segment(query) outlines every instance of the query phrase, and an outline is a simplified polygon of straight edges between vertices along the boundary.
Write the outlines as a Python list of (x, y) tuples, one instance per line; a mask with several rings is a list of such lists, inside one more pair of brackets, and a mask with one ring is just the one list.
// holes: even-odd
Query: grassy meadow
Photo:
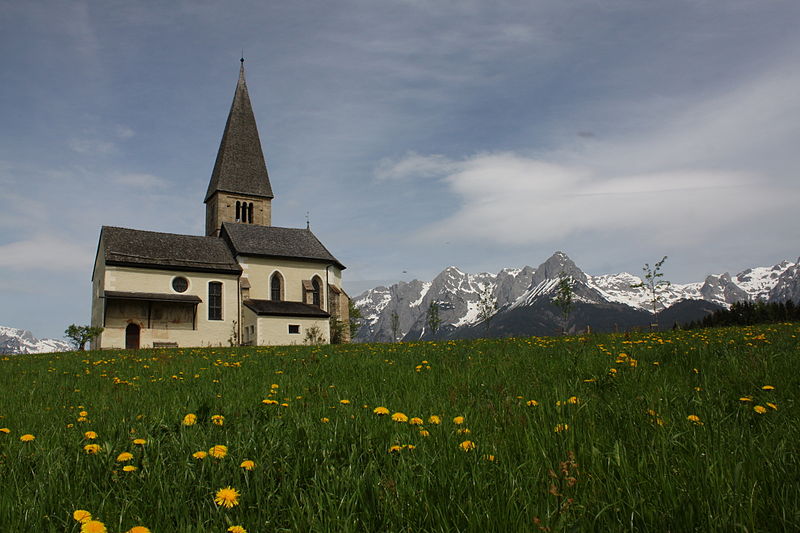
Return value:
[[(800, 531), (800, 418), (796, 410), (800, 385), (800, 323), (754, 327), (651, 333), (402, 344), (149, 350), (7, 356), (0, 358), (0, 531), (107, 532), (445, 531), (770, 531)], [(95, 521), (78, 522), (73, 513), (87, 510)]]

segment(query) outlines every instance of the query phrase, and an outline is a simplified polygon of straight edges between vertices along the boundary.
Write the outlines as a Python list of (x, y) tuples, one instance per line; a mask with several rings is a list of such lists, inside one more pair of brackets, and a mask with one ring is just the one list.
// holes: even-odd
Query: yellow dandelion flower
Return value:
[(277, 384), (273, 384), (269, 387), (272, 389), (277, 389), (281, 387)]
[(380, 406), (373, 409), (373, 413), (380, 416), (388, 415), (389, 414), (389, 410), (385, 407)]
[(703, 425), (703, 423), (697, 415), (692, 414), (687, 416), (687, 420), (691, 421), (692, 422), (696, 425)]
[(235, 489), (230, 486), (217, 490), (214, 499), (216, 505), (225, 507), (229, 509), (239, 504), (240, 493)]
[(538, 406), (539, 404), (539, 402), (535, 400), (530, 400), (526, 402), (526, 405), (531, 406)]
[(392, 420), (396, 422), (400, 422), (404, 423), (408, 421), (408, 416), (401, 412), (397, 412), (392, 415)]
[(92, 440), (96, 439), (98, 436), (98, 434), (96, 432), (92, 431), (88, 431), (84, 433), (84, 435), (85, 439)]
[(216, 414), (218, 415), (213, 415), (211, 418), (212, 423), (219, 426), (223, 426), (224, 424), (224, 416), (222, 415)]
[(558, 433), (561, 432), (568, 431), (569, 429), (569, 425), (560, 423), (554, 427), (554, 432)]
[(133, 455), (129, 452), (122, 452), (117, 456), (116, 461), (119, 462), (124, 462), (129, 461), (133, 459)]
[(347, 405), (350, 404), (350, 400), (344, 399), (340, 400), (339, 403), (343, 405)]
[(88, 444), (84, 446), (84, 451), (88, 454), (96, 454), (100, 452), (101, 448), (101, 446), (97, 444)]
[(187, 426), (191, 426), (196, 424), (197, 418), (195, 414), (191, 413), (185, 415), (182, 421), (182, 425)]
[(81, 411), (78, 413), (79, 417), (86, 417), (88, 416), (88, 412), (86, 411)]
[(277, 405), (279, 402), (273, 399), (265, 399), (261, 401), (263, 402), (261, 403), (268, 405)]
[(0, 432), (7, 434), (11, 432), (11, 430), (9, 428), (5, 427), (1, 428), (0, 427)]
[(428, 419), (428, 423), (432, 424), (437, 425), (441, 424), (441, 418), (437, 415), (431, 415)]
[(107, 533), (107, 530), (105, 526), (101, 521), (95, 520), (88, 520), (90, 521), (83, 522), (81, 528), (80, 533)]
[(456, 431), (457, 434), (467, 434), (471, 433), (471, 430), (468, 428), (461, 428)]
[(204, 451), (197, 451), (192, 454), (192, 457), (196, 459), (201, 460), (206, 458), (208, 454)]
[(25, 434), (21, 436), (20, 437), (20, 441), (25, 442), (30, 442), (34, 440), (35, 440), (35, 436), (31, 434)]
[(766, 391), (770, 391), (775, 389), (775, 387), (770, 385), (764, 385), (763, 387), (762, 385), (762, 390)]
[(217, 459), (221, 459), (227, 456), (228, 452), (228, 447), (224, 445), (215, 445), (209, 449), (208, 454)]
[(767, 409), (764, 407), (760, 405), (755, 405), (753, 408), (755, 412), (759, 414), (763, 414), (767, 412)]
[(460, 425), (464, 423), (465, 421), (465, 417), (463, 416), (457, 416), (453, 418), (453, 423), (457, 425)]
[(141, 526), (136, 526), (125, 532), (128, 533), (151, 533), (151, 532), (147, 527)]
[(740, 396), (739, 401), (744, 402), (751, 402), (753, 401), (752, 397), (746, 396), (745, 397), (741, 397)]
[(243, 527), (239, 525), (233, 525), (235, 526), (230, 526), (227, 530), (228, 533), (247, 533), (246, 529)]
[(323, 417), (319, 420), (323, 423), (329, 423), (330, 421), (331, 420), (327, 417)]
[(89, 522), (92, 518), (91, 514), (88, 511), (79, 509), (73, 512), (73, 519), (81, 523)]
[(125, 472), (132, 472), (137, 470), (137, 467), (133, 465), (126, 465), (121, 469)]
[(424, 437), (428, 437), (430, 436), (430, 432), (424, 429), (421, 429), (419, 432), (420, 436)]
[(472, 441), (468, 440), (465, 440), (459, 444), (459, 446), (463, 451), (467, 452), (475, 449), (476, 448), (476, 444)]
[(490, 462), (494, 462), (495, 460), (495, 456), (490, 454), (486, 454), (482, 456), (482, 459)]
[(393, 445), (391, 446), (390, 446), (387, 452), (388, 453), (392, 453), (399, 452), (402, 450), (402, 446), (398, 445)]
[(147, 442), (145, 439), (141, 438), (137, 438), (132, 441), (134, 445), (144, 446)]
[(413, 417), (407, 422), (411, 425), (421, 425), (423, 424), (423, 420), (421, 418), (417, 417)]
[(767, 406), (768, 406), (774, 410), (778, 410), (778, 406), (774, 403), (768, 402), (766, 402)]
[(567, 401), (567, 403), (572, 404), (576, 404), (580, 403), (580, 399), (575, 396), (571, 396)]
[(88, 419), (85, 417), (78, 417), (76, 420), (76, 421), (81, 423), (86, 422), (88, 422)]
[(246, 470), (251, 471), (255, 468), (255, 464), (254, 461), (250, 460), (244, 460), (240, 465), (240, 467)]

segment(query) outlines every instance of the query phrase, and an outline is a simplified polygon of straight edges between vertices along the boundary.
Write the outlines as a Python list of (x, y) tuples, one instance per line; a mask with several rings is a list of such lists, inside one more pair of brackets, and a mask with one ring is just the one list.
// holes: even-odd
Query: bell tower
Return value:
[(204, 201), (206, 205), (206, 236), (218, 236), (223, 222), (231, 222), (267, 226), (271, 226), (271, 202), (273, 195), (245, 79), (244, 62), (242, 57), (239, 77), (212, 174)]

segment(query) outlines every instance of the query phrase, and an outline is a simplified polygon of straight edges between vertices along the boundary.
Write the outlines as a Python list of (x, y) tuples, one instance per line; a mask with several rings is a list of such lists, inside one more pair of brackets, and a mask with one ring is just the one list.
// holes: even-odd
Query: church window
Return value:
[(320, 283), (319, 279), (315, 277), (312, 281), (312, 288), (313, 286), (312, 294), (312, 303), (314, 306), (321, 307), (321, 290)]
[(291, 334), (299, 334), (300, 332), (300, 325), (295, 325), (289, 324), (288, 327), (288, 333)]
[(172, 287), (176, 292), (181, 293), (185, 292), (188, 288), (188, 280), (183, 277), (175, 277), (172, 281)]
[(248, 220), (246, 220), (250, 223), (253, 223), (254, 204), (251, 202), (248, 207), (247, 214)]
[(222, 282), (209, 282), (208, 287), (208, 320), (222, 320)]
[(238, 222), (242, 219), (241, 214), (241, 202), (237, 200), (236, 205), (236, 212), (235, 221)]
[(270, 282), (271, 292), (271, 301), (282, 301), (282, 287), (281, 276), (279, 272), (275, 272), (272, 277)]

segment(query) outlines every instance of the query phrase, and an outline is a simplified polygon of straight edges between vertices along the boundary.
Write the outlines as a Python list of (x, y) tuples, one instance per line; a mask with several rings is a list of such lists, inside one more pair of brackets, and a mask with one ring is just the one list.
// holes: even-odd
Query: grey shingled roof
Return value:
[(244, 76), (244, 68), (242, 63), (240, 75), (220, 145), (205, 199), (206, 203), (218, 191), (268, 198), (273, 198), (273, 196), (256, 124)]
[(282, 316), (305, 317), (313, 317), (328, 318), (331, 314), (316, 306), (300, 302), (283, 301), (261, 300), (249, 299), (243, 301), (244, 305), (251, 309), (259, 316)]
[(117, 291), (104, 291), (105, 298), (110, 299), (135, 300), (184, 303), (195, 304), (202, 302), (201, 298), (195, 295), (159, 293), (129, 292)]
[(269, 226), (263, 226), (225, 222), (222, 226), (221, 236), (228, 241), (235, 254), (242, 255), (304, 259), (332, 263), (342, 269), (345, 268), (322, 244), (310, 230)]
[(106, 264), (136, 266), (177, 270), (204, 271), (226, 273), (240, 273), (241, 269), (223, 240), (216, 237), (195, 236), (137, 230), (125, 228), (103, 226), (100, 241), (104, 248), (97, 251), (103, 253)]

